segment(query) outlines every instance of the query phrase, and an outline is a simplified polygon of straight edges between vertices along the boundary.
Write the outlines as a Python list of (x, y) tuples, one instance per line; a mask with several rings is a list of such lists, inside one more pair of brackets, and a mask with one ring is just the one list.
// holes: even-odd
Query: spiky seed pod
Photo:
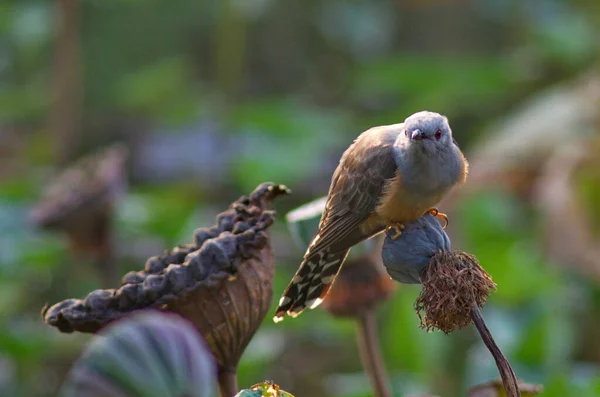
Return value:
[(105, 328), (88, 346), (80, 358), (75, 362), (61, 393), (63, 397), (87, 396), (92, 397), (162, 396), (166, 397), (212, 397), (216, 389), (215, 375), (216, 369), (213, 357), (205, 342), (196, 331), (191, 323), (178, 315), (153, 311), (147, 311), (132, 314)]
[(163, 256), (149, 258), (143, 271), (127, 273), (119, 289), (93, 291), (83, 300), (70, 299), (45, 308), (42, 313), (46, 322), (64, 332), (95, 332), (107, 324), (132, 311), (147, 308), (157, 308), (181, 313), (189, 319), (204, 336), (216, 357), (220, 372), (234, 371), (245, 348), (266, 314), (272, 299), (272, 282), (274, 271), (274, 261), (267, 230), (274, 221), (274, 212), (265, 209), (274, 197), (290, 192), (285, 186), (263, 183), (248, 197), (243, 197), (231, 205), (229, 209), (217, 217), (217, 224), (210, 228), (195, 230), (193, 244), (183, 245), (167, 252)]

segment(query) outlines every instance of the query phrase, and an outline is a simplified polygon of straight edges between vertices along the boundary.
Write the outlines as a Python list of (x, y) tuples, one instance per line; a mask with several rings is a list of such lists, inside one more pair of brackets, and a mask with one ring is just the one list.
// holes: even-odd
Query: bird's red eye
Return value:
[(406, 137), (407, 135), (408, 137), (408, 132), (406, 128), (404, 131)]
[(435, 132), (435, 136), (434, 134), (436, 140), (439, 140), (441, 138), (442, 134), (442, 133), (441, 129), (439, 129)]

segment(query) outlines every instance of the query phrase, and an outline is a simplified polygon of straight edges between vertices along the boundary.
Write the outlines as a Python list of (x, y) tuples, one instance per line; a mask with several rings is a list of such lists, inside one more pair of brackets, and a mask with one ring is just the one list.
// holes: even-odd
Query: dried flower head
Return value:
[(491, 291), (496, 289), (496, 285), (492, 280), (490, 276), (479, 264), (475, 256), (461, 252), (439, 252), (433, 256), (426, 270), (421, 293), (416, 302), (415, 307), (421, 321), (421, 327), (428, 330), (437, 329), (447, 333), (471, 324), (471, 311), (474, 306), (482, 307)]
[(40, 227), (65, 231), (71, 240), (72, 246), (76, 251), (88, 251), (94, 249), (108, 224), (114, 203), (123, 193), (125, 189), (125, 162), (129, 153), (123, 145), (117, 144), (83, 158), (65, 170), (50, 182), (42, 194), (40, 201), (32, 210), (30, 216), (32, 222)]
[(248, 197), (242, 197), (231, 205), (229, 209), (217, 217), (217, 224), (210, 228), (195, 230), (194, 243), (179, 246), (162, 256), (149, 258), (143, 271), (131, 272), (124, 276), (120, 288), (93, 291), (83, 300), (69, 299), (43, 309), (42, 313), (46, 322), (64, 332), (95, 332), (107, 324), (133, 311), (148, 308), (156, 308), (181, 313), (190, 320), (203, 335), (211, 347), (221, 371), (234, 371), (240, 357), (268, 310), (272, 297), (272, 281), (274, 273), (274, 261), (267, 230), (274, 221), (274, 212), (265, 208), (275, 196), (289, 192), (284, 186), (264, 182)]

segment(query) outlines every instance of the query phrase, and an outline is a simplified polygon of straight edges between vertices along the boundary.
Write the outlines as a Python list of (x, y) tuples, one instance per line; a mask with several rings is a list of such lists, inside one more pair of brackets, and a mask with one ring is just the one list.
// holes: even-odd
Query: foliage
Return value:
[[(325, 194), (339, 155), (361, 131), (374, 125), (401, 122), (410, 112), (426, 108), (448, 114), (456, 138), (469, 155), (491, 122), (501, 120), (526, 97), (583, 72), (598, 62), (597, 40), (600, 14), (595, 1), (538, 0), (534, 1), (419, 2), (318, 0), (311, 1), (115, 1), (79, 0), (83, 109), (77, 142), (58, 142), (46, 123), (54, 103), (52, 63), (55, 54), (56, 3), (40, 0), (6, 0), (0, 7), (0, 296), (0, 396), (55, 396), (70, 367), (90, 339), (83, 336), (60, 335), (43, 324), (38, 311), (43, 305), (101, 287), (93, 263), (72, 256), (62, 235), (33, 229), (27, 217), (44, 184), (55, 171), (54, 146), (74, 144), (73, 158), (116, 140), (125, 141), (132, 150), (129, 195), (119, 204), (114, 225), (120, 273), (140, 268), (146, 258), (185, 240), (197, 227), (208, 226), (225, 205), (265, 180), (275, 180), (291, 187), (295, 195), (277, 206), (279, 220), (290, 209)], [(600, 326), (600, 290), (596, 282), (547, 257), (537, 214), (528, 200), (498, 185), (497, 190), (474, 195), (459, 203), (450, 225), (454, 248), (473, 253), (498, 285), (483, 313), (496, 339), (521, 379), (544, 385), (544, 396), (600, 395), (599, 354), (594, 330)], [(316, 311), (277, 326), (265, 320), (238, 368), (240, 385), (251, 385), (259, 379), (273, 379), (298, 395), (364, 396), (371, 395), (355, 349), (353, 324)], [(413, 307), (419, 286), (404, 286), (378, 311), (385, 362), (397, 396), (424, 392), (452, 397), (464, 394), (468, 387), (496, 377), (497, 369), (469, 328), (448, 336), (420, 331)], [(282, 221), (273, 228), (277, 268), (274, 291), (283, 291), (301, 257)], [(592, 167), (577, 182), (598, 231), (598, 174)]]

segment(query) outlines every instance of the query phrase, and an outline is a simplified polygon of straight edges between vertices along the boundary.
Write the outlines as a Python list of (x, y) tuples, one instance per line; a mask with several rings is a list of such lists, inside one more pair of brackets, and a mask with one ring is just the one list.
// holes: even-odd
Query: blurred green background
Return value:
[[(499, 285), (483, 311), (489, 327), (522, 380), (545, 385), (544, 396), (600, 396), (600, 161), (600, 69), (599, 65), (600, 3), (595, 0), (352, 1), (334, 0), (223, 0), (219, 1), (97, 0), (3, 0), (0, 6), (0, 396), (52, 396), (90, 336), (61, 334), (44, 324), (39, 313), (44, 304), (79, 296), (101, 286), (101, 277), (90, 262), (73, 256), (63, 234), (36, 229), (27, 218), (52, 175), (79, 157), (117, 141), (128, 145), (127, 193), (118, 204), (114, 232), (119, 273), (142, 268), (145, 259), (179, 243), (191, 242), (193, 229), (213, 224), (215, 215), (264, 180), (282, 183), (293, 189), (293, 196), (276, 201), (280, 221), (272, 228), (277, 264), (275, 295), (280, 295), (304, 254), (292, 241), (282, 216), (289, 210), (324, 194), (341, 153), (360, 132), (372, 126), (400, 122), (416, 110), (433, 110), (448, 116), (456, 138), (471, 161), (471, 180), (440, 206), (451, 216), (450, 234), (455, 248), (474, 253)], [(268, 317), (242, 358), (239, 376), (241, 388), (269, 378), (297, 396), (369, 396), (370, 388), (359, 361), (352, 322), (332, 318), (320, 309), (276, 326)], [(492, 358), (470, 328), (448, 335), (421, 331), (413, 307), (419, 286), (400, 286), (392, 299), (379, 308), (378, 316), (385, 361), (396, 395), (425, 392), (448, 396), (462, 396), (470, 385), (498, 377)]]

